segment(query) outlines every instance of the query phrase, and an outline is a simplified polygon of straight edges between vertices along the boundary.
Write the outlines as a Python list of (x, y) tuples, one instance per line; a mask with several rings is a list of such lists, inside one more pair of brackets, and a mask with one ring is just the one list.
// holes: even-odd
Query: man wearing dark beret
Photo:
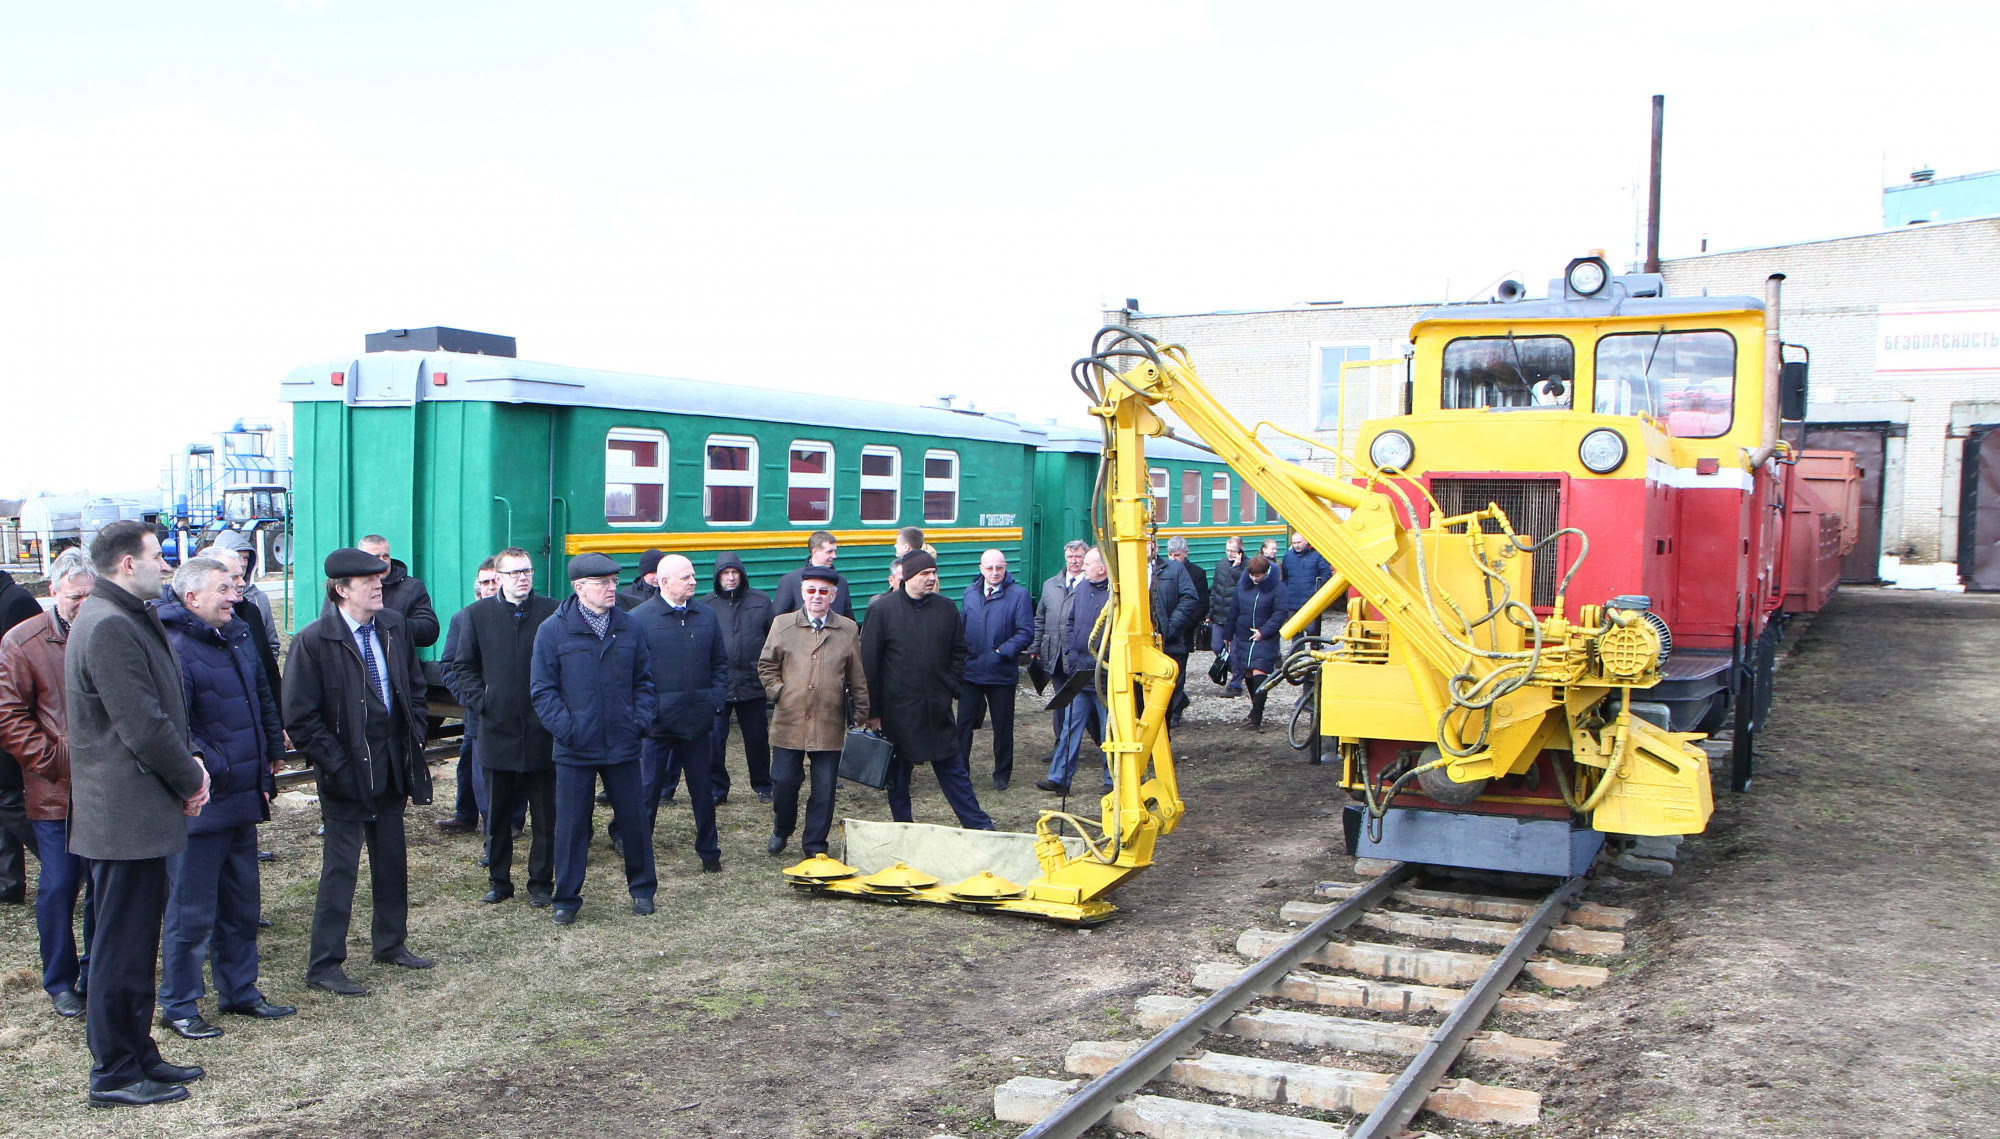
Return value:
[(641, 741), (655, 719), (656, 698), (646, 637), (632, 617), (615, 606), (619, 565), (600, 553), (584, 553), (571, 559), (568, 570), (573, 592), (536, 632), (530, 671), (530, 697), (538, 717), (554, 738), (556, 839), (553, 921), (562, 926), (576, 921), (586, 869), (595, 788), (600, 775), (610, 797), (616, 838), (622, 851), (633, 913), (652, 915), (656, 885), (651, 828), (642, 800)]
[(948, 598), (938, 595), (935, 557), (920, 548), (901, 557), (904, 578), (901, 588), (880, 596), (870, 605), (862, 628), (861, 649), (867, 688), (882, 731), (895, 744), (888, 794), (893, 818), (900, 822), (913, 821), (909, 786), (914, 764), (931, 764), (945, 798), (965, 829), (994, 830), (992, 819), (980, 808), (965, 762), (959, 758), (955, 737), (955, 707), (968, 652), (958, 612)]
[(638, 563), (637, 574), (632, 584), (617, 591), (617, 608), (628, 612), (659, 594), (658, 567), (665, 554), (659, 549), (648, 549), (641, 554)]
[(327, 607), (320, 618), (299, 631), (289, 648), (283, 686), (283, 720), (293, 744), (318, 771), (317, 785), (324, 826), (323, 861), (314, 911), (307, 976), (310, 986), (341, 995), (365, 995), (368, 991), (344, 972), (353, 899), (363, 845), (368, 849), (373, 900), (372, 949), (374, 961), (425, 970), (435, 963), (407, 949), (407, 854), (404, 818), (407, 803), (431, 803), (431, 778), (424, 756), (426, 702), (415, 637), (402, 614), (384, 606), (383, 578), (389, 567), (378, 557), (352, 547), (331, 552), (324, 562)]

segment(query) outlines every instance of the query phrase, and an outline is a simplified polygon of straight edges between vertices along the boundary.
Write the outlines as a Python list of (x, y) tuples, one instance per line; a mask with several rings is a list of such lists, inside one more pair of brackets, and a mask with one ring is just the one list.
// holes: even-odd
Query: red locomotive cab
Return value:
[(1732, 784), (1747, 786), (1750, 742), (1768, 702), (1768, 677), (1788, 594), (1795, 610), (1822, 605), (1832, 586), (1821, 530), (1839, 531), (1837, 476), (1824, 461), (1810, 480), (1796, 474), (1797, 455), (1779, 441), (1782, 418), (1804, 415), (1804, 365), (1785, 366), (1777, 329), (1778, 276), (1763, 297), (1667, 297), (1656, 275), (1611, 276), (1596, 257), (1577, 259), (1544, 299), (1448, 306), (1428, 312), (1413, 328), (1412, 415), (1368, 424), (1360, 440), (1375, 464), (1398, 466), (1428, 493), (1410, 497), (1426, 515), (1432, 503), (1450, 517), (1499, 504), (1518, 533), (1539, 543), (1532, 568), (1532, 605), (1545, 614), (1561, 601), (1567, 620), (1614, 597), (1643, 594), (1670, 631), (1671, 653), (1645, 701), (1672, 730), (1714, 732), (1733, 722), (1740, 752)]

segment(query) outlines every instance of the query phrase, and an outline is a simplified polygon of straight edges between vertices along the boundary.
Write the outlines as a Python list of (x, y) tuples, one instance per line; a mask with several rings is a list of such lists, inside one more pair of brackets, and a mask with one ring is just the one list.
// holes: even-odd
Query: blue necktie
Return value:
[(384, 681), (378, 665), (373, 646), (375, 633), (375, 627), (372, 622), (358, 626), (356, 632), (361, 648), (368, 680), (377, 692), (386, 708), (392, 708), (388, 686)]

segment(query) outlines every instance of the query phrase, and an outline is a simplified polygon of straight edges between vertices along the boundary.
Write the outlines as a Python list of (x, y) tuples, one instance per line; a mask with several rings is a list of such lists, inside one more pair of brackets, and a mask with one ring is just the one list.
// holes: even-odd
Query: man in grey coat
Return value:
[[(1051, 676), (1054, 690), (1059, 691), (1065, 675), (1064, 632), (1077, 583), (1083, 579), (1083, 562), (1090, 545), (1082, 540), (1072, 540), (1064, 546), (1065, 567), (1043, 583), (1035, 612), (1035, 631), (1029, 654)], [(1071, 703), (1057, 709), (1053, 714), (1052, 732), (1055, 739), (1061, 740)]]
[(70, 852), (88, 860), (97, 918), (90, 948), (91, 969), (86, 1001), (87, 1038), (94, 1062), (88, 1095), (91, 1106), (145, 1105), (186, 1099), (185, 1084), (203, 1076), (202, 1068), (175, 1066), (163, 1060), (150, 1031), (161, 930), (168, 894), (166, 859), (187, 849), (187, 817), (197, 815), (209, 798), (209, 777), (200, 756), (191, 754), (181, 673), (159, 618), (145, 603), (158, 596), (167, 567), (152, 528), (123, 519), (102, 528), (89, 549), (100, 579), (71, 627), (65, 662), (66, 700), (71, 769)]

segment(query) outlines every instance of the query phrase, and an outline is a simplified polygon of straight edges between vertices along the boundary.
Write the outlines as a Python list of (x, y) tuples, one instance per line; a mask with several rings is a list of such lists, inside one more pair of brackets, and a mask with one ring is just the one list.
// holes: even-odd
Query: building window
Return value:
[(788, 520), (793, 523), (828, 523), (832, 518), (834, 448), (828, 443), (794, 441), (789, 449), (788, 472)]
[(924, 467), (924, 520), (926, 524), (955, 522), (958, 515), (959, 493), (959, 455), (954, 451), (931, 450), (925, 452)]
[(607, 433), (605, 456), (605, 512), (607, 524), (622, 526), (658, 525), (664, 522), (666, 500), (668, 441), (665, 433), (657, 430), (614, 428)]
[(1167, 525), (1170, 493), (1170, 475), (1167, 470), (1160, 468), (1150, 468), (1149, 473), (1150, 490), (1153, 501), (1153, 522), (1157, 525)]
[(745, 525), (754, 521), (757, 490), (757, 441), (749, 437), (715, 435), (708, 438), (705, 450), (703, 504), (704, 518), (708, 523), (718, 525)]
[(860, 520), (865, 524), (896, 524), (900, 518), (901, 471), (900, 466), (901, 453), (898, 448), (872, 445), (863, 448), (860, 463)]
[(1369, 345), (1316, 345), (1315, 352), (1317, 409), (1316, 428), (1322, 431), (1353, 431), (1374, 416), (1374, 370), (1365, 368), (1343, 369), (1344, 362), (1370, 360), (1374, 353)]
[(1218, 473), (1211, 476), (1211, 514), (1210, 521), (1214, 524), (1220, 525), (1229, 523), (1231, 496), (1230, 479), (1228, 475)]
[(1200, 520), (1201, 488), (1202, 477), (1200, 472), (1192, 470), (1182, 472), (1181, 515), (1180, 520), (1183, 525), (1197, 524)]

